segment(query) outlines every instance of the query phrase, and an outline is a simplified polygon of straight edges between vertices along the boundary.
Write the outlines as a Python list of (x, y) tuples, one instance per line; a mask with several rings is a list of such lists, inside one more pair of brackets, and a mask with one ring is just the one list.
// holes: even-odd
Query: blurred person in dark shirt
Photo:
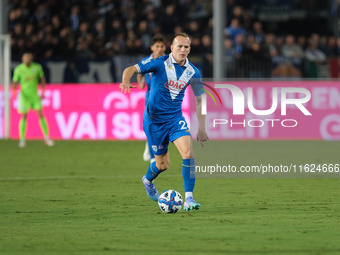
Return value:
[(203, 59), (203, 77), (207, 77), (208, 78), (213, 77), (213, 52), (212, 39), (210, 35), (208, 34), (206, 34), (202, 36), (202, 43), (201, 52)]

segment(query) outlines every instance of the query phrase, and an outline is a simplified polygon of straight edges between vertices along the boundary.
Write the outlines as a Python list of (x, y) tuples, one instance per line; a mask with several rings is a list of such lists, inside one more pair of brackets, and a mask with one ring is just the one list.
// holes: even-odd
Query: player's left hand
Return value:
[(203, 148), (204, 146), (204, 142), (208, 141), (209, 139), (209, 138), (205, 130), (200, 130), (199, 128), (197, 135), (197, 139), (200, 143)]
[(126, 93), (126, 92), (130, 93), (130, 88), (135, 88), (138, 86), (134, 86), (130, 83), (128, 82), (123, 82), (120, 84), (120, 88), (122, 92)]

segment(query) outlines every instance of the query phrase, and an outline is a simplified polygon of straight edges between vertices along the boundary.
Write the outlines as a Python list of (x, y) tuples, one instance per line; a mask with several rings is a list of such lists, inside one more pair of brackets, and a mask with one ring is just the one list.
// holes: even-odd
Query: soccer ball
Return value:
[(159, 207), (163, 213), (175, 213), (179, 211), (182, 207), (183, 203), (183, 201), (182, 197), (180, 193), (174, 190), (166, 190), (159, 196), (158, 203)]

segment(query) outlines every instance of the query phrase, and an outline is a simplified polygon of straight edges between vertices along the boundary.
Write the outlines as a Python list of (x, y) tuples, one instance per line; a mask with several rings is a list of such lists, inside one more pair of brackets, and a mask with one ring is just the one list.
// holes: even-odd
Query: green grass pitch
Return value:
[[(158, 205), (147, 197), (141, 179), (149, 165), (141, 159), (145, 143), (133, 141), (57, 141), (53, 148), (46, 147), (42, 141), (28, 141), (25, 149), (19, 149), (16, 141), (1, 141), (0, 142), (0, 254), (186, 254), (340, 254), (340, 178), (196, 178), (195, 198), (203, 205), (200, 211), (189, 212), (181, 211), (173, 215), (164, 214), (159, 210)], [(321, 141), (229, 141), (225, 150), (227, 160), (232, 164), (250, 164), (262, 162), (288, 164), (301, 162), (308, 163), (340, 163), (340, 143)], [(183, 183), (181, 173), (181, 159), (176, 149), (170, 145), (171, 167), (156, 180), (157, 190), (176, 189), (184, 196)]]

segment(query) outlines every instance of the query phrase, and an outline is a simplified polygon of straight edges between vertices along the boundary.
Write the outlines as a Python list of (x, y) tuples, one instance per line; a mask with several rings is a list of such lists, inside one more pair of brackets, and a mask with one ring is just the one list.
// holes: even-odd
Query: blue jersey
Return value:
[[(145, 74), (151, 72), (153, 73), (151, 83), (152, 88), (150, 92), (147, 108), (145, 113), (147, 118), (148, 118), (154, 122), (161, 123), (168, 122), (174, 119), (182, 116), (182, 102), (186, 88), (190, 85), (190, 81), (195, 78), (201, 80), (201, 76), (197, 68), (187, 60), (183, 66), (180, 66), (173, 57), (172, 54), (170, 54), (153, 60), (148, 59), (137, 64), (135, 66), (140, 74)], [(191, 87), (196, 97), (201, 95), (205, 92), (199, 88), (200, 86)]]
[[(147, 89), (145, 99), (146, 99), (145, 102), (147, 103), (151, 87), (152, 72), (151, 74), (151, 72), (146, 74), (145, 75), (145, 82), (147, 85)], [(151, 55), (142, 59), (141, 62), (148, 61), (148, 60), (153, 61), (153, 54), (151, 54)]]

